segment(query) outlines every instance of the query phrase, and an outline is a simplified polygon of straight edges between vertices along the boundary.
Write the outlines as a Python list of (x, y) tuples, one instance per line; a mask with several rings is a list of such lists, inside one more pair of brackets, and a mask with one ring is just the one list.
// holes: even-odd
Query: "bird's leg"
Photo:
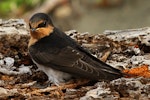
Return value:
[(46, 85), (46, 87), (52, 86), (53, 84), (51, 81), (47, 80), (48, 81), (44, 82)]

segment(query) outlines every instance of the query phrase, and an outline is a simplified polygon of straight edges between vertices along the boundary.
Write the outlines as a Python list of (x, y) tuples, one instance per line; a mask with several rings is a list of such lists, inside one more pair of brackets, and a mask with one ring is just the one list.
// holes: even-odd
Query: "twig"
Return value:
[(101, 61), (106, 62), (107, 59), (111, 52), (110, 50), (106, 52), (105, 53), (100, 59)]
[(83, 85), (89, 82), (89, 80), (81, 80), (83, 81), (80, 80), (76, 83), (66, 84), (59, 86), (54, 86), (48, 87), (44, 89), (40, 89), (33, 91), (30, 93), (28, 93), (28, 95), (37, 94), (41, 93), (54, 91), (57, 90), (59, 91), (60, 90), (71, 88), (75, 88), (79, 86)]
[(36, 82), (37, 84), (37, 81), (33, 81), (33, 82), (26, 83), (21, 85), (21, 88), (27, 88), (33, 86)]

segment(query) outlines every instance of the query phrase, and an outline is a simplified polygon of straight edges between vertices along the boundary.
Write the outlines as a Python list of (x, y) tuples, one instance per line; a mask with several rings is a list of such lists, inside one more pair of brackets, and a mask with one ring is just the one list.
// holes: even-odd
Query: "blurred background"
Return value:
[(97, 33), (101, 33), (105, 30), (115, 30), (128, 29), (135, 28), (146, 27), (150, 26), (150, 0), (0, 0), (0, 19), (19, 18), (23, 18), (27, 22), (32, 15), (37, 12), (43, 12), (49, 14), (53, 20), (55, 26), (56, 26), (61, 29), (61, 30), (66, 31), (74, 29), (80, 32), (88, 32), (93, 34)]

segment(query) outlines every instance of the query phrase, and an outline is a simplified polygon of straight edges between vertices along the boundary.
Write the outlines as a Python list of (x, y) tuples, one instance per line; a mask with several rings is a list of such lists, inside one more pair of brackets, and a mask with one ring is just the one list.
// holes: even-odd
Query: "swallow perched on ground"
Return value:
[(72, 78), (72, 77), (76, 77), (93, 80), (111, 80), (122, 77), (123, 75), (120, 71), (120, 70), (114, 68), (109, 65), (106, 64), (93, 56), (86, 50), (77, 43), (71, 38), (57, 28), (53, 25), (52, 21), (48, 15), (43, 13), (37, 13), (33, 15), (29, 21), (30, 33), (31, 37), (28, 45), (29, 53), (33, 61), (38, 67), (40, 69), (45, 72), (51, 82), (57, 85), (66, 81)]

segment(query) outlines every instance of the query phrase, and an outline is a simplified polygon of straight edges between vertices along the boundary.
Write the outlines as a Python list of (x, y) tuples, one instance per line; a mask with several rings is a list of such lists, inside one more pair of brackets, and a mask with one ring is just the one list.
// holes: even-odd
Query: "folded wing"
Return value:
[(68, 46), (62, 49), (57, 51), (57, 53), (52, 53), (51, 50), (47, 50), (46, 52), (38, 52), (34, 49), (30, 48), (31, 52), (37, 52), (32, 54), (31, 54), (36, 62), (40, 62), (39, 63), (53, 68), (59, 70), (69, 73), (75, 76), (80, 77), (87, 78), (93, 80), (100, 80), (98, 79), (107, 80), (112, 80), (117, 78), (122, 77), (122, 73), (118, 70), (110, 66), (99, 60), (93, 56), (91, 55), (85, 50), (81, 47), (76, 47), (76, 49), (72, 47)]

